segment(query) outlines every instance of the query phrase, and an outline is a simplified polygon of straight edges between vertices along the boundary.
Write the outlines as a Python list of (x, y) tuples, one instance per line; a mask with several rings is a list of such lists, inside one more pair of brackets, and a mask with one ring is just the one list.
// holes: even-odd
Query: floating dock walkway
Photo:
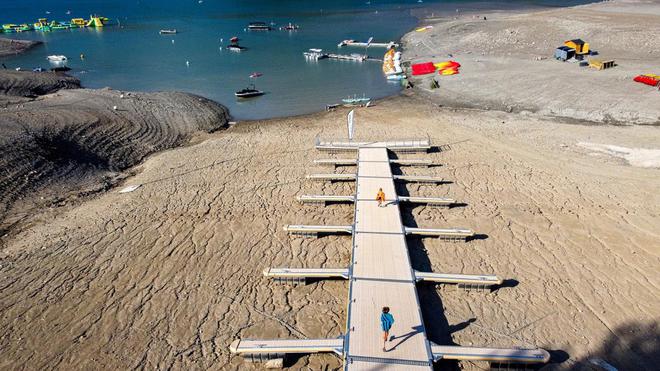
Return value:
[(371, 43), (364, 42), (360, 42), (353, 40), (344, 40), (339, 43), (338, 42), (338, 47), (348, 46), (365, 47), (381, 47), (389, 49), (393, 47), (399, 48), (399, 44), (392, 41), (386, 43), (376, 42), (369, 42)]
[[(421, 312), (416, 286), (420, 282), (431, 282), (445, 284), (456, 284), (463, 287), (489, 288), (502, 284), (502, 280), (494, 275), (453, 274), (415, 271), (411, 265), (406, 239), (408, 235), (432, 236), (454, 240), (467, 240), (475, 234), (468, 229), (434, 229), (405, 227), (402, 222), (399, 202), (430, 201), (422, 198), (396, 196), (395, 182), (398, 178), (392, 174), (388, 151), (424, 152), (430, 148), (430, 141), (354, 142), (324, 142), (316, 140), (318, 150), (356, 151), (356, 173), (350, 175), (357, 183), (355, 196), (341, 196), (340, 201), (353, 202), (355, 209), (353, 226), (317, 226), (289, 225), (284, 228), (289, 233), (308, 235), (323, 233), (346, 233), (352, 236), (352, 255), (349, 267), (327, 268), (266, 268), (262, 274), (273, 279), (291, 282), (303, 282), (307, 279), (348, 279), (348, 306), (345, 332), (335, 338), (323, 339), (287, 339), (255, 340), (237, 339), (230, 346), (231, 352), (257, 360), (281, 357), (285, 354), (333, 353), (342, 358), (345, 370), (399, 370), (404, 371), (431, 370), (434, 362), (442, 360), (464, 360), (519, 364), (546, 363), (549, 359), (549, 353), (542, 349), (508, 349), (438, 345), (428, 340)], [(379, 322), (381, 308), (388, 305), (396, 321), (390, 333), (395, 339), (386, 343), (387, 351), (383, 351), (382, 333)], [(382, 207), (378, 207), (375, 196), (380, 187), (389, 199)], [(307, 196), (298, 200), (334, 201), (328, 196)]]

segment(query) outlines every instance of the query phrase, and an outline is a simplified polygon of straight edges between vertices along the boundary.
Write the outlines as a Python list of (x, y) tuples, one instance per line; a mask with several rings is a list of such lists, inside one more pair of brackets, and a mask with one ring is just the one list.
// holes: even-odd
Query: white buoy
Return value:
[(220, 42), (222, 43), (223, 42), (223, 38), (220, 38)]
[(171, 41), (173, 45), (175, 42), (175, 40), (173, 39)]
[(190, 63), (189, 61), (186, 61), (186, 66), (189, 67)]

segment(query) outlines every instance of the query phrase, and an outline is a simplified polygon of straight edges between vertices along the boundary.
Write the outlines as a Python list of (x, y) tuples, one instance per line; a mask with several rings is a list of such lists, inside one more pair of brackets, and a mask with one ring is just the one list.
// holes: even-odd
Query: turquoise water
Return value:
[[(0, 23), (33, 23), (39, 16), (62, 21), (77, 17), (87, 18), (92, 12), (105, 16), (119, 24), (100, 29), (81, 29), (57, 31), (48, 33), (30, 32), (1, 36), (45, 41), (45, 45), (19, 56), (1, 59), (10, 68), (49, 67), (46, 55), (61, 54), (69, 57), (70, 74), (80, 78), (85, 87), (98, 88), (108, 86), (120, 90), (152, 91), (175, 90), (200, 94), (229, 107), (232, 116), (239, 119), (267, 118), (315, 112), (350, 95), (356, 94), (379, 98), (399, 93), (400, 85), (385, 80), (379, 62), (306, 61), (301, 53), (310, 48), (321, 48), (327, 51), (347, 54), (365, 51), (359, 48), (338, 48), (337, 43), (344, 39), (366, 40), (372, 35), (375, 41), (397, 40), (417, 24), (417, 15), (431, 10), (494, 6), (490, 3), (467, 1), (370, 1), (326, 1), (204, 0), (200, 3), (196, 0), (63, 0), (0, 1)], [(249, 76), (252, 72), (260, 72), (264, 75), (256, 80), (257, 87), (267, 92), (264, 96), (239, 102), (232, 94), (251, 83)], [(299, 31), (244, 31), (250, 21), (273, 22), (280, 25), (292, 22), (300, 26)], [(232, 36), (237, 36), (248, 50), (241, 52), (222, 50)], [(511, 1), (506, 6), (557, 5), (549, 1)], [(384, 48), (369, 48), (368, 55), (382, 59)], [(175, 35), (159, 35), (158, 30), (174, 28), (180, 32)], [(84, 61), (78, 57), (82, 52), (85, 56)]]

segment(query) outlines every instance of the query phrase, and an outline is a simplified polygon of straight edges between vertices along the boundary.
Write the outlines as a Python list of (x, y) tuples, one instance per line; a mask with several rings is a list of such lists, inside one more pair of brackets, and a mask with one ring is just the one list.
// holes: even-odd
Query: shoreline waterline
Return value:
[[(120, 19), (122, 26), (109, 26), (102, 30), (79, 29), (67, 32), (7, 34), (12, 38), (20, 37), (45, 41), (45, 45), (22, 55), (2, 60), (10, 67), (47, 67), (44, 59), (47, 54), (69, 55), (70, 74), (80, 79), (83, 86), (90, 88), (111, 87), (118, 90), (151, 92), (160, 91), (182, 91), (204, 96), (228, 107), (234, 118), (241, 120), (274, 118), (316, 112), (349, 96), (364, 95), (376, 99), (399, 94), (401, 84), (385, 80), (378, 62), (305, 61), (302, 52), (310, 48), (319, 47), (331, 52), (361, 53), (364, 49), (351, 47), (337, 48), (337, 42), (347, 38), (365, 40), (372, 36), (379, 42), (398, 41), (422, 22), (424, 17), (460, 5), (466, 13), (472, 4), (483, 4), (478, 2), (459, 2), (446, 5), (430, 2), (408, 5), (395, 1), (382, 6), (364, 5), (318, 11), (312, 11), (308, 8), (295, 12), (293, 17), (284, 16), (285, 9), (275, 13), (267, 8), (251, 16), (241, 11), (225, 14), (218, 8), (205, 15), (205, 5), (191, 10), (184, 21), (163, 10), (153, 14), (137, 8), (141, 12), (128, 19)], [(243, 28), (252, 17), (273, 20), (278, 24), (295, 23), (302, 27), (296, 31), (245, 32)], [(258, 88), (266, 92), (263, 97), (240, 101), (234, 97), (234, 92), (243, 88), (251, 82), (256, 82)], [(241, 53), (218, 49), (228, 44), (230, 36), (238, 36), (247, 50)], [(494, 3), (490, 7), (509, 8), (528, 8), (530, 3), (520, 4)], [(370, 48), (368, 54), (381, 60), (385, 49)], [(175, 35), (158, 35), (158, 29), (175, 28), (180, 32)], [(117, 54), (122, 45), (132, 45), (128, 53)], [(253, 72), (260, 72), (264, 75), (256, 79), (247, 77)], [(77, 58), (78, 54), (85, 54), (84, 61)], [(85, 13), (72, 8), (72, 14)]]

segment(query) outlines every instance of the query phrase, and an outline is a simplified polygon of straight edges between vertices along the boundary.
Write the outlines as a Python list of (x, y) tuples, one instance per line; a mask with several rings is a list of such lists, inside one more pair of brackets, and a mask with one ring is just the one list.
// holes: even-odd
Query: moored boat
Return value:
[(63, 55), (51, 55), (47, 57), (47, 60), (51, 62), (65, 62), (67, 61), (67, 57)]
[(300, 29), (299, 28), (299, 26), (295, 24), (289, 23), (287, 23), (289, 24), (281, 27), (280, 26), (280, 30), (291, 31)]
[(343, 103), (349, 105), (364, 105), (368, 104), (371, 100), (372, 99), (364, 96), (360, 98), (354, 95), (352, 98), (350, 97), (343, 99), (342, 100)]
[(327, 58), (328, 58), (328, 54), (324, 53), (323, 53), (322, 49), (309, 49), (307, 52), (303, 52), (304, 56), (309, 59), (316, 60)]
[(231, 51), (238, 51), (238, 52), (248, 49), (245, 47), (241, 46), (237, 44), (231, 44), (225, 47)]
[(257, 89), (253, 83), (246, 88), (235, 92), (235, 96), (239, 98), (248, 98), (260, 96), (264, 94), (264, 92)]
[(271, 30), (271, 27), (264, 22), (250, 22), (248, 26), (248, 30), (268, 31)]
[(175, 29), (161, 29), (159, 32), (159, 34), (177, 34), (177, 30)]

